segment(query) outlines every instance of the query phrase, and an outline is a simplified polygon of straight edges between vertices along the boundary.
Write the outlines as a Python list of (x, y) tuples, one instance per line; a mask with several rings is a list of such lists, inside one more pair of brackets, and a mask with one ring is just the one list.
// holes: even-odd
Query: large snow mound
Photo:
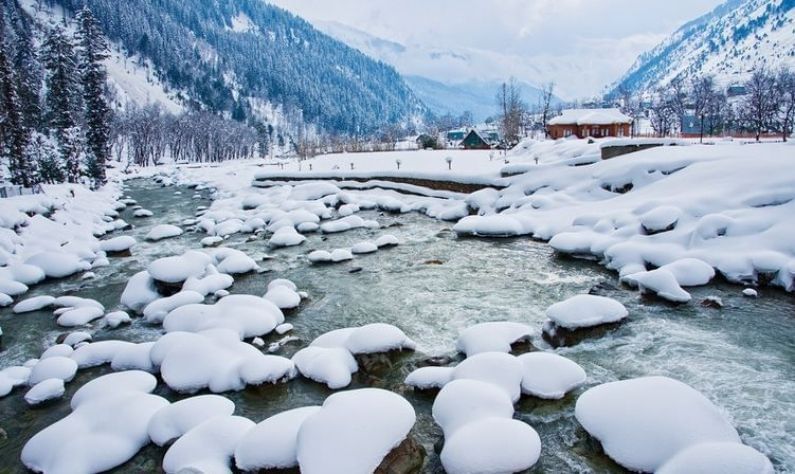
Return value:
[(581, 395), (576, 404), (575, 414), (577, 419), (588, 432), (601, 442), (606, 454), (623, 466), (634, 471), (655, 472), (675, 455), (684, 449), (706, 442), (719, 442), (740, 443), (740, 438), (721, 410), (697, 391), (684, 383), (665, 377), (647, 377), (603, 384), (590, 389)]
[(414, 409), (410, 403), (396, 393), (374, 388), (367, 388), (333, 394), (327, 398), (319, 411), (305, 419), (298, 433), (297, 457), (301, 472), (305, 474), (326, 473), (373, 473), (387, 454), (407, 437), (416, 420)]
[(628, 316), (628, 312), (624, 305), (617, 301), (606, 297), (591, 295), (577, 295), (562, 302), (554, 304), (547, 309), (546, 316), (559, 326), (569, 329), (576, 329), (617, 322)]

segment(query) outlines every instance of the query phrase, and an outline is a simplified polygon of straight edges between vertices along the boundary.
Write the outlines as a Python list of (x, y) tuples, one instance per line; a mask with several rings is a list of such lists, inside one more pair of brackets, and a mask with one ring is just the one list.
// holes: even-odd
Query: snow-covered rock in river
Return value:
[(50, 378), (42, 381), (32, 387), (24, 396), (25, 401), (30, 405), (36, 405), (55, 399), (61, 398), (65, 392), (64, 380), (57, 378)]
[(530, 327), (524, 324), (511, 322), (488, 322), (475, 325), (467, 328), (460, 333), (457, 343), (457, 349), (465, 354), (469, 356), (484, 352), (510, 352), (512, 344), (530, 339), (534, 333)]
[(183, 230), (176, 226), (168, 224), (161, 224), (151, 229), (149, 233), (146, 234), (145, 239), (149, 241), (157, 241), (175, 237), (179, 236), (183, 234)]
[(440, 456), (443, 467), (448, 474), (469, 474), (473, 473), (492, 474), (523, 472), (535, 465), (539, 458), (541, 450), (541, 441), (537, 432), (527, 424), (518, 420), (502, 418), (481, 418), (465, 425), (456, 431), (446, 440)]
[(54, 356), (39, 360), (32, 368), (27, 383), (32, 386), (37, 384), (45, 380), (55, 378), (68, 382), (73, 379), (78, 369), (78, 364), (70, 358), (62, 356)]
[[(157, 383), (154, 377), (146, 373), (151, 380), (151, 389), (138, 390), (131, 387), (123, 389), (123, 382), (126, 376), (137, 378), (139, 373), (114, 373), (113, 381), (120, 381), (122, 385), (100, 383), (94, 386), (102, 389), (93, 389), (79, 397), (79, 404), (74, 401), (85, 387), (78, 391), (72, 401), (73, 410), (69, 415), (44, 429), (32, 437), (22, 449), (21, 460), (26, 467), (36, 472), (61, 472), (67, 466), (71, 472), (103, 472), (119, 466), (129, 460), (143, 447), (150, 442), (147, 432), (148, 421), (156, 411), (168, 404), (167, 400), (149, 393)], [(109, 375), (95, 380), (101, 380)]]
[(184, 393), (194, 393), (205, 388), (215, 393), (237, 390), (242, 390), (247, 385), (257, 385), (275, 383), (287, 380), (295, 376), (295, 367), (292, 361), (281, 357), (263, 354), (253, 346), (240, 341), (237, 333), (226, 329), (218, 329), (201, 333), (172, 332), (160, 338), (151, 350), (151, 359), (154, 365), (159, 368), (164, 382), (173, 390)]
[(350, 250), (354, 254), (366, 254), (373, 253), (378, 251), (378, 247), (375, 243), (366, 241), (364, 242), (360, 242), (353, 245)]
[(113, 238), (100, 241), (100, 249), (110, 254), (128, 252), (137, 242), (132, 236), (120, 236)]
[(358, 371), (358, 365), (352, 354), (346, 349), (337, 347), (327, 348), (310, 346), (300, 350), (294, 355), (292, 359), (298, 371), (305, 377), (320, 383), (326, 384), (330, 389), (335, 390), (348, 386), (352, 380), (351, 375)]
[(751, 447), (732, 442), (716, 443), (707, 442), (695, 445), (679, 452), (659, 469), (655, 474), (774, 474), (773, 465), (767, 457)]
[(42, 295), (29, 298), (19, 302), (13, 308), (13, 312), (18, 314), (35, 311), (54, 305), (55, 297), (46, 295)]
[(141, 271), (132, 276), (125, 287), (120, 299), (120, 303), (125, 307), (133, 311), (138, 312), (142, 311), (146, 305), (161, 297), (155, 285), (155, 281), (148, 271)]
[(740, 443), (740, 438), (722, 411), (700, 393), (684, 383), (665, 377), (646, 377), (603, 384), (590, 389), (581, 395), (577, 401), (575, 412), (576, 418), (591, 435), (601, 442), (606, 454), (627, 469), (642, 472), (655, 472), (682, 450), (702, 443), (711, 442)]
[(250, 295), (231, 295), (221, 299), (212, 305), (200, 304), (191, 304), (179, 307), (168, 313), (163, 321), (163, 327), (168, 332), (180, 331), (197, 332), (218, 328), (224, 328), (233, 330), (238, 334), (240, 339), (261, 336), (269, 333), (284, 322), (284, 315), (278, 307), (266, 299)]
[(686, 303), (693, 299), (691, 295), (681, 287), (677, 279), (671, 271), (663, 268), (658, 268), (651, 271), (636, 273), (623, 277), (621, 280), (638, 287), (642, 293), (649, 293), (674, 303)]
[(84, 306), (82, 307), (74, 308), (60, 314), (57, 319), (57, 325), (65, 327), (73, 327), (85, 325), (94, 320), (101, 318), (104, 314), (103, 310), (94, 306)]
[(265, 299), (270, 301), (281, 309), (292, 309), (298, 307), (301, 302), (301, 297), (297, 292), (286, 286), (278, 285), (276, 287), (270, 288), (264, 296)]
[(348, 249), (336, 249), (331, 252), (331, 258), (332, 262), (336, 263), (353, 260), (354, 256), (352, 252)]
[(329, 263), (333, 262), (331, 253), (327, 251), (323, 250), (318, 250), (312, 252), (308, 254), (307, 259), (312, 263)]
[(191, 304), (198, 304), (204, 302), (204, 295), (193, 291), (187, 290), (175, 294), (169, 297), (161, 298), (151, 302), (143, 309), (143, 316), (146, 322), (154, 324), (161, 324), (168, 313), (179, 307)]
[(190, 250), (179, 256), (167, 257), (156, 260), (151, 263), (147, 269), (152, 278), (158, 281), (174, 284), (183, 282), (191, 277), (199, 277), (203, 276), (208, 266), (212, 261), (210, 256), (202, 252)]
[(238, 416), (222, 416), (209, 419), (189, 431), (175, 442), (168, 450), (163, 459), (163, 470), (169, 474), (174, 474), (184, 472), (197, 472), (218, 474), (231, 473), (231, 463), (234, 453), (235, 447), (245, 434), (256, 425), (251, 420)]
[(308, 417), (300, 427), (297, 438), (297, 458), (302, 474), (335, 473), (373, 473), (388, 454), (405, 440), (416, 420), (414, 409), (404, 398), (392, 392), (373, 388), (367, 388), (333, 394), (327, 398), (318, 412)]
[(166, 406), (157, 411), (150, 420), (147, 430), (152, 441), (159, 446), (164, 446), (182, 436), (205, 421), (215, 417), (225, 417), (230, 416), (234, 413), (235, 405), (231, 400), (219, 395), (202, 395), (181, 400)]
[(272, 469), (285, 469), (298, 467), (297, 450), (298, 432), (306, 419), (320, 411), (321, 407), (317, 406), (309, 406), (290, 410), (272, 416), (261, 422), (247, 432), (237, 445), (235, 449), (235, 463), (238, 469), (249, 472)]
[(398, 238), (390, 234), (385, 234), (376, 239), (375, 243), (379, 248), (397, 246), (400, 242)]
[(582, 294), (584, 295), (577, 295), (562, 302), (554, 304), (547, 309), (546, 316), (558, 326), (568, 329), (577, 329), (618, 322), (628, 316), (628, 312), (624, 305), (617, 301), (606, 297)]
[(28, 265), (32, 265), (41, 269), (48, 278), (62, 278), (84, 271), (90, 270), (91, 266), (89, 262), (82, 260), (75, 254), (62, 251), (47, 251), (40, 252), (28, 258), (25, 262)]
[(545, 399), (558, 399), (563, 398), (565, 394), (583, 384), (586, 379), (586, 373), (578, 364), (557, 354), (545, 352), (532, 352), (517, 356), (522, 365), (522, 378), (521, 385), (522, 393)]
[(295, 228), (290, 226), (291, 227), (283, 227), (277, 230), (271, 237), (268, 243), (271, 247), (288, 247), (300, 245), (306, 240), (306, 237), (298, 233)]
[(27, 384), (30, 376), (31, 370), (29, 367), (19, 366), (13, 366), (0, 370), (0, 398), (7, 396), (15, 387)]

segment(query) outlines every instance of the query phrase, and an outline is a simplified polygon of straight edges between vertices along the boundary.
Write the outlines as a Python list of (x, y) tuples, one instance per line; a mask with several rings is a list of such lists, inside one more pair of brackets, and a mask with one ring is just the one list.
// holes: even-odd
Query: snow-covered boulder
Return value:
[(250, 257), (240, 250), (229, 248), (224, 248), (213, 251), (213, 256), (216, 262), (216, 266), (218, 271), (224, 274), (236, 275), (243, 274), (255, 271), (261, 267)]
[(321, 181), (319, 182), (301, 184), (293, 187), (289, 195), (289, 200), (300, 201), (311, 201), (318, 200), (331, 195), (339, 193), (340, 189), (336, 186), (328, 182)]
[(661, 268), (671, 272), (680, 286), (687, 287), (706, 285), (715, 277), (715, 271), (712, 266), (701, 260), (693, 258), (683, 258), (662, 266)]
[(65, 391), (64, 380), (59, 378), (50, 378), (42, 381), (33, 386), (24, 396), (25, 401), (30, 405), (37, 405), (52, 400), (60, 398), (64, 395)]
[(183, 234), (183, 230), (176, 226), (168, 224), (161, 224), (151, 229), (149, 233), (146, 234), (145, 239), (149, 241), (158, 241), (179, 236)]
[(716, 443), (707, 442), (695, 445), (679, 452), (659, 469), (655, 474), (774, 474), (773, 466), (767, 457), (751, 447), (732, 442)]
[(563, 398), (565, 394), (583, 384), (586, 379), (586, 373), (578, 364), (557, 354), (545, 352), (532, 352), (517, 356), (522, 365), (522, 380), (521, 385), (522, 393), (545, 399), (558, 399)]
[(525, 232), (520, 222), (515, 218), (509, 215), (499, 214), (498, 215), (482, 216), (466, 216), (453, 226), (453, 231), (459, 234), (489, 237), (509, 237), (523, 235)]
[(39, 360), (32, 368), (28, 381), (29, 385), (33, 386), (45, 380), (55, 378), (68, 382), (74, 378), (78, 369), (78, 364), (73, 360), (67, 357), (61, 356), (55, 356)]
[(234, 455), (237, 468), (243, 471), (252, 472), (271, 469), (286, 469), (298, 467), (297, 451), (298, 433), (305, 420), (320, 411), (321, 407), (317, 406), (308, 406), (282, 412), (264, 420), (248, 431), (236, 446)]
[(132, 236), (120, 236), (113, 238), (100, 241), (100, 249), (110, 254), (128, 252), (137, 242)]
[(300, 350), (291, 358), (297, 369), (303, 376), (319, 383), (323, 383), (333, 390), (348, 386), (352, 380), (351, 375), (358, 371), (358, 365), (354, 357), (347, 349), (338, 347), (327, 348), (314, 346), (310, 346)]
[(647, 234), (654, 234), (672, 230), (676, 225), (682, 214), (682, 210), (674, 206), (659, 206), (647, 212), (640, 217), (640, 222)]
[(142, 209), (136, 209), (133, 213), (133, 217), (138, 218), (146, 218), (151, 217), (155, 214), (151, 211), (146, 209), (140, 208)]
[(628, 316), (628, 312), (624, 305), (617, 301), (610, 298), (600, 296), (583, 294), (577, 295), (562, 302), (554, 304), (547, 309), (546, 316), (558, 326), (568, 329), (577, 329), (618, 322)]
[(108, 327), (112, 328), (116, 328), (123, 324), (130, 324), (132, 320), (128, 313), (124, 311), (114, 311), (109, 313), (104, 316), (104, 320)]
[(221, 328), (231, 329), (238, 334), (240, 339), (261, 336), (269, 333), (284, 322), (284, 315), (278, 307), (266, 299), (250, 295), (231, 295), (221, 299), (212, 305), (202, 304), (190, 304), (178, 307), (167, 314), (163, 321), (163, 327), (168, 332), (180, 331), (193, 332), (198, 332), (210, 329)]
[(514, 412), (513, 402), (506, 392), (494, 384), (477, 380), (464, 379), (453, 381), (443, 387), (437, 396), (433, 404), (432, 413), (434, 420), (443, 430), (447, 440), (460, 428), (476, 420), (486, 418), (497, 418), (512, 419)]
[(16, 304), (13, 308), (13, 312), (18, 314), (23, 313), (37, 311), (52, 306), (55, 302), (55, 297), (47, 295), (42, 295), (25, 299)]
[(636, 273), (622, 277), (623, 281), (638, 287), (642, 293), (650, 293), (666, 300), (676, 303), (686, 303), (691, 301), (692, 297), (688, 292), (683, 289), (672, 272), (667, 269), (660, 268), (651, 271)]
[(396, 246), (400, 244), (400, 242), (398, 238), (390, 234), (385, 234), (376, 239), (375, 244), (380, 248)]
[(161, 324), (168, 313), (179, 307), (191, 304), (198, 304), (204, 302), (204, 295), (193, 291), (188, 290), (180, 292), (168, 297), (158, 299), (148, 304), (143, 311), (143, 316), (145, 321), (152, 324)]
[(378, 251), (378, 247), (375, 243), (367, 241), (363, 241), (365, 242), (360, 242), (353, 245), (350, 250), (354, 254), (367, 254), (374, 253)]
[(309, 253), (307, 257), (310, 262), (315, 264), (322, 263), (329, 263), (333, 262), (331, 253), (327, 251), (323, 250), (317, 250)]
[(170, 447), (163, 458), (163, 469), (166, 473), (171, 474), (186, 472), (195, 472), (219, 474), (231, 473), (231, 463), (236, 446), (246, 433), (254, 427), (255, 423), (248, 419), (238, 416), (222, 416), (209, 419), (190, 430)]
[(15, 387), (21, 386), (27, 384), (31, 373), (31, 368), (23, 366), (12, 366), (0, 370), (0, 398), (7, 396)]
[(246, 385), (256, 385), (276, 383), (290, 379), (295, 376), (295, 367), (292, 361), (281, 357), (263, 354), (253, 346), (240, 341), (237, 333), (226, 329), (218, 329), (200, 333), (172, 332), (160, 338), (151, 350), (152, 364), (159, 368), (164, 382), (173, 390), (183, 393), (194, 393), (205, 388), (215, 393), (244, 389)]
[(181, 283), (191, 277), (200, 277), (204, 275), (208, 266), (212, 261), (208, 255), (202, 252), (190, 250), (179, 256), (167, 257), (156, 260), (151, 263), (147, 269), (152, 278), (158, 281), (172, 284)]
[(85, 325), (94, 320), (103, 317), (104, 311), (98, 307), (92, 306), (84, 306), (82, 307), (73, 308), (60, 314), (56, 321), (59, 326), (66, 327), (73, 327)]
[(147, 270), (137, 273), (131, 277), (124, 289), (120, 299), (121, 305), (135, 312), (140, 312), (146, 305), (161, 297), (156, 288), (154, 279)]
[(511, 322), (487, 322), (472, 326), (462, 331), (459, 336), (457, 343), (457, 349), (465, 354), (469, 356), (484, 352), (503, 352), (507, 353), (511, 351), (511, 345), (521, 341), (529, 340), (533, 336), (534, 332), (530, 327), (524, 324)]
[(706, 442), (718, 442), (741, 443), (738, 434), (721, 410), (700, 393), (684, 383), (665, 377), (646, 377), (603, 384), (590, 389), (581, 395), (576, 403), (575, 414), (577, 419), (589, 433), (601, 442), (606, 454), (627, 469), (642, 472), (655, 472), (669, 460), (684, 449)]
[(392, 325), (381, 323), (375, 323), (359, 327), (338, 329), (324, 334), (314, 340), (310, 345), (317, 347), (342, 347), (354, 354), (368, 354), (388, 352), (398, 350), (414, 350), (416, 345), (403, 331)]
[(265, 299), (270, 301), (281, 309), (293, 309), (298, 307), (301, 302), (301, 297), (297, 292), (286, 286), (278, 285), (268, 290), (264, 297)]
[(522, 365), (518, 359), (512, 355), (500, 352), (488, 352), (475, 355), (466, 359), (454, 368), (452, 380), (468, 379), (491, 383), (505, 391), (513, 403), (518, 401), (521, 395)]
[(420, 390), (440, 389), (451, 381), (454, 373), (454, 368), (446, 367), (427, 366), (419, 368), (411, 372), (404, 381), (405, 384)]
[(277, 230), (271, 237), (267, 243), (272, 247), (290, 247), (299, 245), (306, 241), (306, 237), (297, 232), (294, 227), (283, 227)]
[[(61, 472), (66, 467), (72, 472), (101, 472), (113, 469), (129, 460), (150, 441), (146, 429), (150, 419), (157, 410), (168, 404), (167, 400), (144, 391), (121, 390), (119, 386), (100, 385), (104, 390), (92, 390), (89, 396), (85, 394), (77, 405), (72, 399), (72, 413), (34, 435), (22, 448), (21, 459), (26, 468), (39, 472)], [(114, 380), (124, 379), (117, 376)]]
[(166, 406), (157, 411), (152, 417), (147, 427), (148, 435), (157, 446), (163, 446), (184, 435), (192, 429), (205, 421), (215, 417), (224, 417), (231, 416), (235, 409), (235, 404), (230, 400), (220, 395), (202, 395), (181, 400)]
[(36, 254), (28, 258), (25, 262), (28, 265), (32, 265), (41, 269), (48, 278), (62, 278), (84, 271), (90, 270), (91, 266), (89, 262), (82, 260), (75, 254), (62, 251), (44, 251)]
[(373, 388), (336, 393), (327, 398), (319, 411), (305, 419), (298, 432), (297, 457), (301, 472), (305, 474), (328, 473), (365, 473), (374, 472), (388, 454), (405, 440), (416, 420), (414, 409), (404, 398), (392, 392)]
[(189, 277), (183, 284), (182, 291), (192, 291), (204, 295), (210, 295), (227, 289), (234, 284), (234, 278), (230, 275), (222, 273), (212, 273), (201, 278)]
[(447, 474), (469, 474), (473, 473), (492, 474), (523, 472), (535, 465), (539, 458), (541, 450), (541, 441), (537, 432), (527, 424), (518, 420), (502, 418), (482, 418), (467, 424), (456, 431), (446, 440), (439, 457)]
[(352, 252), (348, 249), (336, 249), (331, 252), (331, 261), (335, 263), (339, 263), (341, 262), (353, 260), (354, 256)]
[(86, 344), (79, 347), (71, 354), (70, 358), (76, 362), (81, 369), (99, 366), (106, 364), (110, 364), (119, 352), (129, 347), (135, 346), (135, 344), (127, 341), (115, 340), (106, 340)]

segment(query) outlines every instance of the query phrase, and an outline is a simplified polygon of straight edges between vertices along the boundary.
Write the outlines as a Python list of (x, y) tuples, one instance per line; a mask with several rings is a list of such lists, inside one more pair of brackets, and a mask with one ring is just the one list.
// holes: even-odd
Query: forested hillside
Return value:
[(370, 134), (387, 124), (407, 123), (426, 111), (393, 68), (375, 61), (316, 30), (304, 20), (260, 0), (161, 0), (157, 1), (135, 0), (120, 2), (116, 0), (45, 0), (46, 5), (64, 8), (68, 16), (87, 5), (92, 11), (110, 40), (123, 46), (130, 55), (138, 55), (152, 62), (159, 78), (170, 87), (182, 92), (184, 101), (193, 107), (226, 114), (238, 120), (261, 116), (265, 104), (280, 106), (293, 122), (303, 120), (329, 132), (345, 134)]

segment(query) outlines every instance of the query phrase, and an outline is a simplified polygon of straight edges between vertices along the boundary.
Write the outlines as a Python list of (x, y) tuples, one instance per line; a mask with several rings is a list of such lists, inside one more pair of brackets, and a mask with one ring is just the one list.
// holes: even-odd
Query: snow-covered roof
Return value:
[(620, 123), (631, 123), (632, 119), (622, 113), (616, 108), (604, 108), (602, 109), (571, 109), (563, 110), (562, 115), (554, 118), (549, 121), (549, 125), (606, 125)]

